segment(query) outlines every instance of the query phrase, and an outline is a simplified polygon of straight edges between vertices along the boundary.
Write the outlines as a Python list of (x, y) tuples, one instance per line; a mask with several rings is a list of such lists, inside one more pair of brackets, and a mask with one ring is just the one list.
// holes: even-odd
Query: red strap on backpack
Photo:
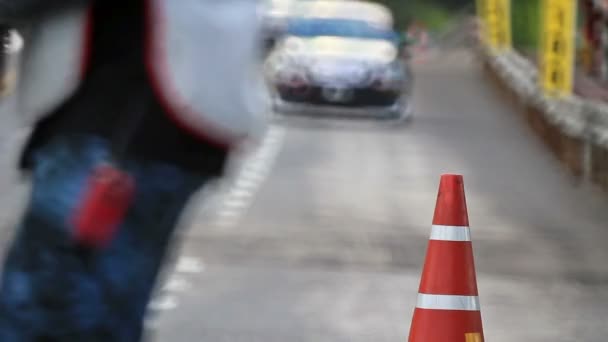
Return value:
[(135, 183), (133, 178), (125, 172), (109, 164), (100, 166), (94, 171), (85, 188), (84, 193), (73, 217), (73, 225), (77, 242), (89, 247), (100, 248), (107, 246), (115, 235), (127, 212), (132, 203), (135, 190)]

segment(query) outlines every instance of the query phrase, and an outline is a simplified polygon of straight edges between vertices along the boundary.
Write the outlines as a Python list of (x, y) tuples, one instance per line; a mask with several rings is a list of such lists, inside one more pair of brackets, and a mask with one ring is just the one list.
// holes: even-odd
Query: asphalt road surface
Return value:
[(463, 51), (447, 53), (416, 67), (415, 103), (416, 117), (411, 124), (399, 127), (372, 121), (335, 120), (292, 118), (275, 122), (261, 143), (236, 161), (229, 179), (199, 196), (205, 201), (194, 201), (184, 221), (174, 264), (161, 284), (148, 321), (151, 341), (363, 342), (406, 341), (417, 294), (419, 279), (430, 230), (440, 174), (457, 173), (464, 175), (486, 341), (499, 342), (526, 341), (530, 342), (605, 341), (608, 333), (608, 200), (594, 189), (574, 183), (524, 123), (483, 78), (469, 55)]

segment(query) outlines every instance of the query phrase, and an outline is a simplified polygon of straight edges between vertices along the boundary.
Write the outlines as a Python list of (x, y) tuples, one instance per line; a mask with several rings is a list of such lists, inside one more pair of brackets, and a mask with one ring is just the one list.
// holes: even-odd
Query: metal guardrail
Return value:
[[(543, 116), (545, 122), (559, 129), (562, 135), (582, 143), (578, 157), (581, 170), (581, 176), (585, 179), (598, 179), (597, 173), (601, 174), (600, 179), (605, 179), (608, 172), (608, 164), (604, 165), (605, 161), (596, 162), (593, 151), (602, 150), (605, 156), (608, 151), (608, 103), (591, 100), (575, 96), (564, 98), (552, 98), (545, 95), (538, 85), (539, 72), (533, 63), (516, 52), (512, 51), (499, 54), (492, 53), (488, 48), (480, 44), (477, 49), (486, 64), (500, 80), (515, 96), (521, 104), (533, 108)], [(604, 181), (599, 181), (608, 190), (608, 185)], [(597, 164), (601, 165), (599, 171)]]
[(488, 63), (496, 73), (519, 97), (521, 101), (532, 105), (540, 109), (548, 121), (559, 126), (566, 135), (583, 139), (592, 139), (594, 143), (601, 145), (608, 148), (608, 104), (573, 96), (566, 98), (555, 99), (545, 96), (537, 85), (538, 71), (534, 65), (524, 57), (512, 51), (498, 55), (492, 53), (484, 47), (481, 50)]

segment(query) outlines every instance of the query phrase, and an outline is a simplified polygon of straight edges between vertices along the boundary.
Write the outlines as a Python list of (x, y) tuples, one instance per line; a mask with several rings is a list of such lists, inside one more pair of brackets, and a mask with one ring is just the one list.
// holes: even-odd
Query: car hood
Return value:
[(345, 63), (337, 60), (323, 60), (308, 65), (307, 68), (308, 75), (311, 80), (316, 83), (326, 85), (341, 85), (341, 86), (362, 84), (367, 82), (370, 80), (373, 71), (369, 64), (358, 62)]
[(322, 37), (306, 38), (290, 36), (280, 41), (274, 51), (266, 62), (267, 69), (279, 76), (295, 71), (306, 75), (310, 82), (325, 85), (329, 84), (344, 86), (364, 86), (372, 81), (376, 73), (386, 71), (387, 67), (393, 67), (398, 58), (398, 51), (396, 46), (388, 41), (382, 40), (336, 37)]
[(381, 39), (349, 38), (341, 37), (325, 36), (309, 38), (291, 36), (284, 40), (281, 45), (281, 53), (297, 57), (318, 60), (328, 59), (357, 60), (367, 62), (382, 62), (387, 63), (394, 60), (398, 55), (398, 47), (390, 41)]

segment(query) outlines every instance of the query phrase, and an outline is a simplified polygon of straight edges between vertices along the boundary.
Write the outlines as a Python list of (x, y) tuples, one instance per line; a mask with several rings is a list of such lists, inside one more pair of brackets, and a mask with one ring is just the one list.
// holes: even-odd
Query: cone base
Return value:
[(417, 307), (414, 314), (408, 342), (484, 342), (481, 317), (480, 311), (460, 311), (419, 309)]

